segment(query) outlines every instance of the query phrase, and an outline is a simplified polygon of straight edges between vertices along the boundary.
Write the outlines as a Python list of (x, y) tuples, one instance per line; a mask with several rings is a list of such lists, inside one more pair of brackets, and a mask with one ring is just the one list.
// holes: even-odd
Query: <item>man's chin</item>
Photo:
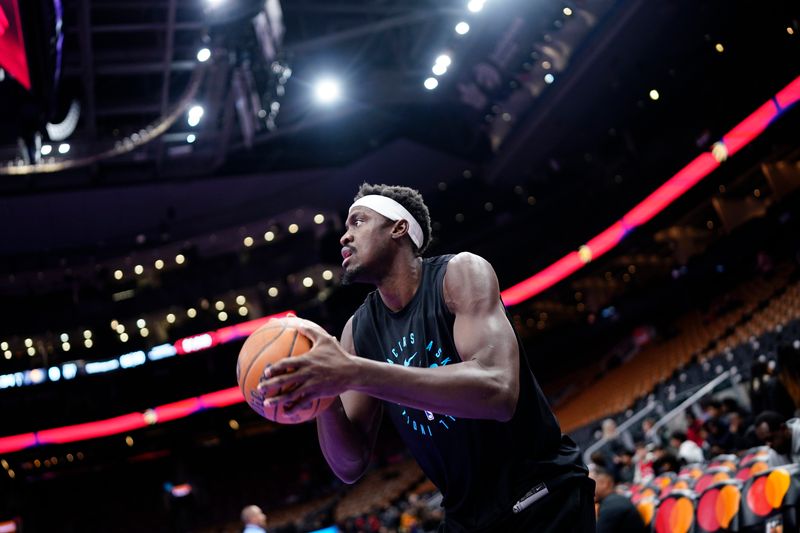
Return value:
[(350, 285), (361, 281), (360, 278), (360, 274), (362, 273), (362, 269), (358, 267), (354, 267), (350, 268), (345, 268), (342, 274), (341, 281), (341, 285)]

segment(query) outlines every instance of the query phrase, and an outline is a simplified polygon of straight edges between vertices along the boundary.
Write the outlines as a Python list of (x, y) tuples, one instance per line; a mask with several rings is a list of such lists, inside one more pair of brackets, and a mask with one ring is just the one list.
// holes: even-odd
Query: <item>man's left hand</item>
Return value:
[(311, 340), (312, 347), (307, 353), (294, 357), (288, 357), (266, 368), (264, 372), (264, 379), (258, 387), (267, 397), (263, 406), (272, 408), (276, 405), (283, 405), (287, 415), (316, 398), (325, 397), (334, 397), (349, 389), (357, 372), (355, 358), (344, 350), (336, 339), (315, 323), (305, 320), (297, 328), (298, 332)]

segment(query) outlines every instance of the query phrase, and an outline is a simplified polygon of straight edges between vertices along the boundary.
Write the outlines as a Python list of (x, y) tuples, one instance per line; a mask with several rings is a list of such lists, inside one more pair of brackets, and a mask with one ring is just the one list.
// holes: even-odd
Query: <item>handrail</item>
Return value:
[(730, 369), (725, 371), (712, 380), (674, 408), (655, 423), (651, 429), (646, 433), (646, 437), (650, 437), (658, 431), (658, 430), (684, 411), (688, 407), (694, 404), (701, 398), (712, 392), (715, 387), (726, 380), (732, 377)]
[[(631, 426), (643, 418), (653, 410), (661, 405), (657, 402), (650, 402), (643, 408), (619, 425), (616, 431), (618, 435), (625, 431)], [(603, 437), (597, 441), (586, 449), (583, 455), (584, 463), (588, 465), (592, 454), (608, 442), (609, 438)]]

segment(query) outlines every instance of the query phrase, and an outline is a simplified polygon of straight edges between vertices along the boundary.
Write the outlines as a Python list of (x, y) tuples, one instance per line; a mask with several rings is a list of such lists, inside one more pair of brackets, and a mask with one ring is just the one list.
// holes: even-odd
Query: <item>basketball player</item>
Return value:
[(349, 210), (342, 246), (343, 283), (362, 282), (377, 286), (347, 322), (340, 342), (312, 322), (299, 329), (312, 340), (313, 348), (303, 356), (288, 358), (267, 369), (261, 387), (267, 395), (296, 386), (292, 391), (265, 400), (265, 408), (283, 404), (288, 411), (315, 398), (339, 396), (329, 408), (317, 416), (319, 442), (325, 458), (338, 477), (349, 484), (359, 479), (367, 468), (384, 408), (421, 468), (442, 493), (445, 516), (440, 532), (594, 532), (594, 488), (580, 459), (578, 447), (561, 431), (532, 373), (501, 299), (495, 271), (487, 261), (471, 253), (425, 258), (421, 257), (431, 239), (430, 216), (419, 192), (405, 187), (363, 184)]

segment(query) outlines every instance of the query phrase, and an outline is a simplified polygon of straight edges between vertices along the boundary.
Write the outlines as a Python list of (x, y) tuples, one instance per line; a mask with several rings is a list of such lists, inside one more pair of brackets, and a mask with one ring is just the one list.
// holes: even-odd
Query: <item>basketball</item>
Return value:
[(294, 357), (306, 353), (311, 347), (311, 342), (294, 327), (301, 320), (293, 316), (284, 318), (272, 320), (251, 334), (244, 343), (239, 353), (236, 370), (238, 384), (247, 402), (253, 410), (263, 417), (282, 424), (298, 424), (312, 419), (322, 410), (326, 409), (332, 402), (333, 398), (320, 398), (312, 400), (293, 413), (287, 415), (282, 404), (266, 409), (262, 404), (267, 397), (264, 391), (259, 391), (258, 386), (264, 379), (264, 371), (266, 367), (288, 357)]

